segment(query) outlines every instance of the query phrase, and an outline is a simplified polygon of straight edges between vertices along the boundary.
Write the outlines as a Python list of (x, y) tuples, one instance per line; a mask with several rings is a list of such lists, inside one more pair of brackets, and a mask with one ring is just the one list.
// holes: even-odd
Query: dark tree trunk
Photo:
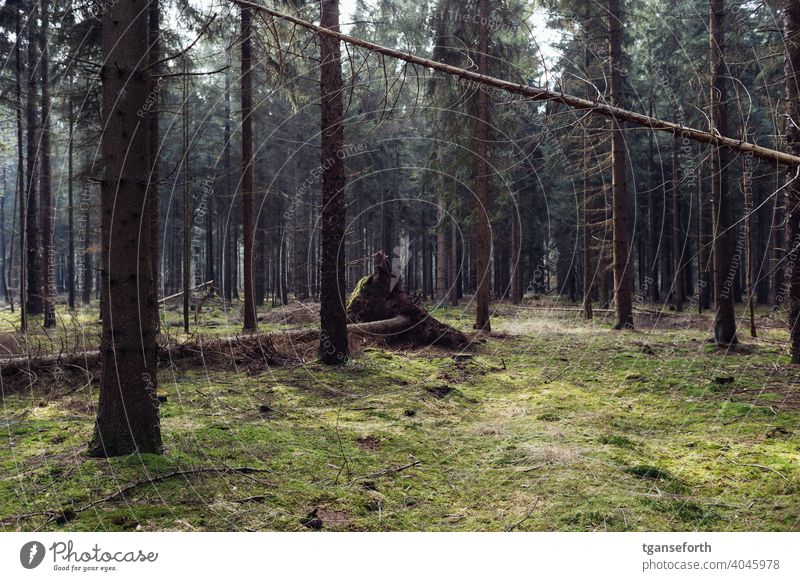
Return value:
[(29, 315), (37, 315), (43, 312), (42, 290), (40, 282), (41, 267), (39, 237), (38, 201), (36, 193), (36, 170), (38, 154), (37, 123), (37, 108), (36, 104), (38, 63), (36, 26), (37, 4), (31, 1), (27, 22), (28, 34), (28, 88), (26, 112), (27, 118), (27, 169), (26, 173), (27, 183), (26, 194), (27, 202), (26, 225), (26, 240), (27, 256), (26, 260), (27, 274), (27, 286), (26, 309)]
[(673, 285), (674, 291), (673, 300), (676, 311), (682, 312), (685, 293), (684, 273), (682, 260), (684, 252), (684, 238), (681, 217), (681, 202), (679, 176), (679, 162), (678, 153), (680, 141), (678, 137), (674, 137), (672, 141), (672, 211), (673, 226), (672, 251), (674, 265), (674, 276)]
[[(339, 41), (328, 36), (320, 36), (321, 137), (322, 141), (321, 152), (323, 166), (320, 246), (321, 250), (320, 295), (321, 333), (319, 351), (321, 360), (328, 364), (336, 364), (345, 362), (349, 355), (345, 302), (345, 270), (343, 245), (346, 227), (345, 167), (340, 155), (343, 145), (343, 126), (342, 77)], [(339, 9), (338, 0), (321, 0), (321, 26), (339, 31)]]
[[(90, 201), (86, 195), (82, 207), (85, 204), (83, 228), (84, 228), (84, 246), (82, 250), (83, 254), (82, 291), (82, 304), (89, 306), (91, 299), (93, 276), (94, 276), (92, 255), (90, 251), (92, 238), (91, 233), (91, 208)], [(86, 193), (90, 192), (88, 182), (86, 186)]]
[(159, 284), (161, 279), (160, 274), (159, 248), (160, 244), (160, 202), (159, 191), (160, 171), (159, 167), (160, 153), (159, 94), (163, 80), (159, 75), (162, 68), (159, 62), (161, 58), (160, 39), (160, 0), (150, 0), (148, 7), (148, 30), (149, 60), (151, 64), (148, 103), (150, 108), (146, 118), (149, 126), (149, 175), (147, 191), (147, 208), (151, 241), (151, 251), (150, 268), (154, 284), (152, 285), (154, 309), (153, 314), (156, 334), (160, 332), (160, 323), (158, 301)]
[[(792, 363), (796, 364), (800, 363), (800, 267), (797, 263), (800, 241), (800, 178), (795, 177), (798, 168), (790, 168), (788, 175), (788, 184), (786, 190), (786, 248), (787, 252), (786, 279), (788, 283), (789, 321)], [(797, 126), (800, 121), (800, 29), (800, 3), (796, 0), (785, 0), (784, 13), (784, 35), (785, 57), (784, 72), (787, 121), (786, 126), (786, 141), (790, 152), (795, 154), (800, 153), (800, 131)]]
[[(293, 233), (294, 277), (294, 290), (295, 298), (299, 300), (305, 300), (309, 298), (309, 251), (308, 218), (309, 211), (307, 207), (308, 201), (305, 189), (300, 190), (301, 178), (300, 180), (304, 147), (304, 140), (300, 113), (298, 112), (292, 119), (296, 149), (293, 153), (292, 160), (293, 180), (295, 191), (295, 205), (293, 213), (293, 221), (295, 225)], [(363, 237), (363, 233), (359, 234)]]
[(511, 240), (512, 244), (510, 260), (510, 272), (511, 302), (514, 304), (520, 304), (523, 299), (523, 283), (522, 240), (522, 226), (518, 208), (514, 205), (514, 210), (511, 217), (512, 225)]
[[(612, 185), (613, 255), (612, 264), (614, 279), (616, 322), (614, 328), (619, 329), (633, 328), (631, 275), (628, 266), (629, 256), (625, 154), (624, 123), (613, 118), (612, 123)], [(623, 107), (623, 102), (621, 68), (622, 16), (620, 8), (620, 0), (608, 0), (609, 16), (609, 52), (610, 58), (611, 100), (614, 106)]]
[(233, 230), (235, 226), (234, 195), (232, 188), (231, 139), (230, 69), (230, 57), (229, 66), (225, 73), (225, 106), (223, 163), (225, 179), (225, 194), (228, 201), (228, 210), (225, 224), (222, 230), (224, 234), (223, 245), (223, 298), (227, 301), (231, 301), (233, 296), (233, 288), (235, 284), (234, 271), (235, 256), (234, 258)]
[(446, 210), (446, 204), (443, 191), (443, 184), (440, 184), (441, 189), (437, 198), (437, 220), (436, 243), (436, 298), (441, 304), (446, 300), (448, 291), (447, 282), (448, 261), (447, 244), (447, 240), (449, 228), (449, 222)]
[(141, 59), (141, 42), (147, 37), (148, 17), (139, 0), (119, 0), (103, 14), (102, 29), (102, 111), (103, 125), (102, 144), (104, 172), (102, 183), (102, 336), (100, 397), (94, 437), (90, 453), (95, 456), (117, 456), (138, 453), (160, 453), (162, 449), (159, 414), (159, 403), (156, 393), (156, 347), (151, 284), (150, 228), (141, 228), (143, 217), (142, 201), (146, 200), (147, 182), (141, 178), (149, 173), (148, 124), (142, 124), (136, 112), (144, 106), (148, 95), (147, 59)]
[[(74, 135), (75, 127), (73, 103), (71, 93), (68, 97), (69, 125), (68, 162), (68, 254), (67, 276), (68, 292), (68, 306), (71, 310), (75, 308), (76, 291), (75, 286), (75, 255), (74, 232), (74, 194), (73, 190), (74, 168)], [(70, 78), (70, 90), (72, 87), (72, 82)]]
[[(735, 273), (732, 269), (730, 229), (732, 225), (727, 175), (729, 152), (723, 148), (712, 146), (711, 157), (712, 191), (711, 195), (713, 232), (715, 315), (714, 333), (716, 344), (722, 346), (737, 343), (733, 291), (732, 286)], [(713, 129), (721, 135), (727, 135), (726, 87), (726, 72), (724, 58), (724, 0), (710, 0), (710, 47), (711, 79), (710, 102)]]
[[(475, 211), (476, 215), (475, 238), (477, 287), (476, 292), (476, 316), (475, 329), (487, 332), (491, 331), (489, 312), (490, 295), (489, 290), (489, 276), (491, 244), (489, 194), (489, 170), (487, 157), (490, 123), (490, 99), (488, 88), (480, 85), (477, 89), (477, 111), (475, 133)], [(478, 72), (484, 75), (488, 74), (489, 28), (490, 9), (488, 0), (479, 0), (478, 59)]]
[[(596, 269), (592, 263), (591, 242), (591, 232), (589, 216), (590, 182), (588, 173), (590, 159), (588, 126), (583, 131), (582, 149), (583, 153), (583, 169), (581, 211), (582, 217), (582, 240), (583, 246), (582, 250), (583, 266), (583, 314), (585, 319), (589, 320), (593, 319), (592, 294), (593, 281)], [(583, 52), (585, 73), (588, 79), (590, 66), (590, 53), (588, 45), (584, 45)], [(586, 89), (587, 97), (591, 96), (592, 88), (588, 83)]]
[(54, 279), (55, 268), (53, 240), (54, 216), (52, 193), (52, 187), (50, 131), (50, 116), (51, 106), (49, 82), (49, 54), (48, 45), (49, 23), (49, 0), (41, 0), (41, 11), (41, 91), (41, 161), (40, 184), (42, 218), (41, 222), (42, 238), (42, 269), (44, 320), (44, 328), (54, 328), (56, 324), (55, 311), (55, 297), (56, 291)]
[(183, 107), (182, 122), (183, 144), (183, 157), (182, 161), (183, 171), (183, 202), (182, 207), (183, 211), (182, 222), (182, 277), (183, 327), (185, 333), (189, 333), (190, 290), (190, 270), (191, 266), (190, 257), (190, 232), (191, 228), (190, 207), (190, 178), (189, 155), (189, 108), (188, 104), (189, 96), (188, 70), (185, 57), (183, 63)]
[[(19, 217), (19, 287), (20, 327), (23, 332), (27, 330), (26, 285), (26, 216), (26, 186), (25, 165), (23, 145), (23, 115), (22, 92), (22, 65), (21, 42), (16, 42), (15, 47), (15, 93), (17, 140), (17, 194)], [(15, 10), (15, 30), (17, 38), (21, 38), (21, 20), (19, 10)]]
[(9, 299), (9, 289), (7, 285), (7, 280), (6, 275), (7, 271), (6, 248), (6, 235), (5, 212), (6, 184), (6, 167), (4, 166), (2, 171), (3, 175), (3, 188), (0, 194), (0, 284), (0, 293), (8, 304), (12, 303)]
[(255, 262), (254, 181), (253, 134), (252, 101), (251, 27), (252, 14), (250, 9), (243, 7), (241, 11), (241, 87), (242, 131), (242, 218), (244, 245), (244, 286), (243, 327), (244, 331), (256, 331), (257, 325), (254, 266)]

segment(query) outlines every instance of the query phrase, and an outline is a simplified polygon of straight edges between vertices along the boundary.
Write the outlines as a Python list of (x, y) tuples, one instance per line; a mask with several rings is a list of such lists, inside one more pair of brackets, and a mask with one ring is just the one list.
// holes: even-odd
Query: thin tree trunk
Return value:
[[(633, 328), (631, 275), (628, 266), (629, 253), (625, 155), (624, 123), (615, 118), (612, 122), (612, 186), (613, 256), (612, 265), (614, 278), (615, 296), (616, 329)], [(622, 24), (621, 19), (620, 0), (608, 0), (609, 16), (609, 39), (611, 99), (614, 106), (621, 106), (623, 98), (621, 72), (622, 64), (621, 60)]]
[[(583, 134), (582, 147), (583, 163), (582, 198), (581, 202), (583, 255), (583, 313), (585, 319), (589, 320), (593, 319), (592, 294), (594, 271), (592, 264), (591, 241), (591, 230), (589, 216), (590, 181), (588, 171), (590, 159), (589, 154), (589, 142), (588, 127), (583, 127)], [(590, 52), (587, 44), (585, 44), (583, 50), (585, 76), (589, 79), (590, 59)], [(586, 91), (588, 97), (591, 93), (592, 87), (587, 83)]]
[(183, 113), (182, 117), (183, 155), (182, 164), (183, 168), (183, 184), (182, 257), (183, 323), (184, 332), (189, 334), (190, 272), (190, 230), (191, 226), (190, 209), (190, 187), (189, 148), (189, 109), (188, 105), (189, 93), (188, 71), (185, 57), (183, 63)]
[(228, 201), (228, 210), (224, 229), (223, 250), (224, 265), (223, 270), (223, 298), (227, 301), (231, 301), (233, 296), (234, 278), (234, 257), (233, 232), (235, 225), (235, 206), (234, 202), (235, 196), (231, 185), (232, 181), (231, 146), (231, 113), (230, 90), (230, 53), (228, 63), (228, 68), (225, 73), (224, 153), (223, 151), (225, 182), (225, 194)]
[(9, 299), (10, 295), (9, 288), (7, 284), (6, 238), (5, 235), (6, 231), (5, 216), (6, 182), (6, 167), (3, 165), (3, 176), (2, 180), (3, 184), (2, 192), (0, 192), (0, 282), (0, 292), (8, 304), (12, 303)]
[[(88, 195), (85, 201), (84, 232), (83, 263), (82, 296), (82, 305), (89, 305), (91, 301), (92, 285), (94, 273), (93, 268), (93, 259), (90, 251), (91, 245), (91, 207)], [(89, 184), (87, 183), (86, 188), (89, 193)]]
[[(793, 168), (788, 172), (788, 182), (786, 190), (786, 247), (787, 253), (786, 278), (788, 283), (789, 305), (789, 323), (792, 363), (796, 364), (800, 363), (800, 267), (797, 263), (800, 241), (800, 178), (795, 177), (797, 169)], [(797, 125), (800, 121), (800, 80), (798, 74), (800, 70), (800, 3), (796, 0), (785, 0), (784, 11), (784, 40), (785, 52), (784, 75), (787, 119), (785, 133), (789, 151), (795, 154), (800, 154), (800, 130)]]
[(243, 8), (241, 12), (241, 87), (242, 131), (242, 217), (244, 244), (244, 288), (243, 327), (244, 331), (253, 331), (257, 329), (254, 267), (255, 263), (254, 216), (254, 169), (253, 146), (252, 89), (251, 38), (251, 9)]
[[(731, 242), (730, 238), (731, 216), (727, 177), (728, 151), (719, 147), (712, 147), (711, 161), (713, 230), (715, 313), (714, 335), (716, 344), (722, 346), (737, 343), (732, 283), (735, 273), (732, 269), (731, 258)], [(710, 50), (711, 76), (710, 99), (712, 127), (721, 135), (727, 135), (726, 74), (724, 55), (724, 0), (710, 0)]]
[(148, 124), (142, 122), (135, 112), (144, 106), (148, 96), (147, 58), (141, 57), (141, 40), (148, 37), (148, 16), (136, 0), (119, 0), (102, 15), (102, 110), (103, 126), (102, 143), (104, 174), (102, 189), (102, 335), (100, 396), (95, 431), (89, 454), (96, 456), (116, 456), (147, 453), (162, 453), (156, 368), (157, 352), (151, 286), (154, 282), (151, 277), (150, 228), (141, 228), (142, 202), (146, 200), (147, 184), (142, 178), (149, 171)]
[[(68, 306), (70, 310), (75, 309), (76, 288), (75, 287), (75, 255), (74, 232), (74, 193), (73, 189), (74, 169), (74, 139), (75, 123), (72, 96), (71, 92), (68, 98), (69, 135), (68, 152), (68, 257), (68, 264), (67, 272), (68, 286)], [(70, 78), (69, 86), (71, 91), (72, 86), (72, 79)]]
[(159, 301), (158, 303), (159, 284), (161, 280), (159, 255), (160, 243), (160, 201), (159, 192), (160, 172), (159, 168), (160, 154), (159, 94), (163, 80), (159, 75), (162, 68), (159, 62), (161, 58), (160, 39), (160, 0), (151, 0), (148, 4), (148, 31), (149, 59), (152, 64), (151, 73), (149, 80), (149, 90), (148, 103), (150, 108), (147, 115), (147, 122), (149, 126), (149, 175), (147, 193), (147, 209), (151, 241), (151, 259), (150, 266), (154, 283), (152, 287), (153, 295), (155, 333), (160, 333)]
[[(475, 237), (477, 287), (476, 292), (476, 320), (474, 328), (481, 331), (490, 332), (489, 306), (490, 300), (489, 283), (491, 248), (489, 185), (489, 171), (487, 159), (487, 148), (489, 139), (490, 117), (490, 97), (486, 87), (480, 85), (477, 89), (477, 111), (475, 133), (475, 212), (476, 216)], [(489, 0), (479, 0), (478, 55), (478, 73), (485, 76), (488, 72), (489, 30), (488, 30), (490, 14)]]
[(39, 230), (41, 226), (38, 219), (38, 204), (36, 192), (36, 180), (37, 150), (38, 143), (37, 134), (37, 109), (36, 105), (38, 64), (36, 24), (37, 12), (37, 4), (32, 1), (29, 10), (27, 25), (28, 31), (28, 90), (26, 111), (27, 115), (27, 170), (26, 174), (27, 182), (26, 194), (27, 202), (26, 224), (27, 274), (27, 294), (25, 307), (29, 315), (37, 315), (43, 313), (42, 291), (40, 281), (41, 266), (39, 240)]
[(442, 189), (439, 193), (437, 199), (437, 220), (436, 243), (436, 299), (443, 304), (447, 297), (447, 268), (448, 264), (447, 247), (448, 225), (443, 188), (443, 184), (441, 184)]
[(674, 295), (674, 304), (676, 311), (682, 312), (685, 295), (685, 288), (683, 264), (684, 240), (681, 216), (681, 202), (679, 176), (679, 159), (678, 155), (679, 145), (679, 137), (673, 137), (672, 144), (672, 212), (673, 228), (672, 251), (674, 266), (674, 277), (673, 281)]
[[(26, 253), (27, 249), (26, 240), (26, 187), (25, 164), (23, 144), (23, 115), (22, 92), (22, 67), (21, 42), (16, 42), (15, 47), (15, 96), (17, 135), (17, 194), (19, 217), (19, 288), (20, 328), (24, 333), (27, 329), (26, 286)], [(20, 13), (17, 8), (15, 18), (15, 30), (17, 38), (21, 38), (21, 22)]]
[(49, 0), (41, 0), (41, 32), (40, 36), (41, 44), (41, 120), (42, 124), (41, 137), (41, 166), (40, 181), (42, 220), (41, 224), (42, 234), (42, 276), (43, 288), (44, 328), (52, 328), (56, 326), (55, 309), (55, 296), (56, 292), (54, 278), (55, 269), (53, 244), (54, 214), (52, 195), (52, 188), (50, 132), (50, 115), (51, 107), (49, 81), (49, 54), (48, 45), (49, 23)]
[[(320, 276), (321, 330), (319, 353), (321, 360), (328, 364), (339, 364), (347, 360), (349, 356), (345, 306), (345, 272), (343, 243), (346, 231), (345, 171), (344, 162), (340, 155), (344, 139), (341, 60), (339, 41), (328, 36), (320, 37), (320, 65), (322, 164), (323, 162), (320, 246), (322, 255)], [(339, 0), (321, 0), (321, 26), (339, 32)]]

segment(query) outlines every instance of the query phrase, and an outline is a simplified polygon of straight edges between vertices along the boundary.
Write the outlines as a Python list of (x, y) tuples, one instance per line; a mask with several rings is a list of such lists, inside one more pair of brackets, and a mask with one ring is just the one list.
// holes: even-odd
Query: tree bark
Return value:
[(55, 266), (53, 241), (54, 215), (52, 193), (52, 185), (50, 131), (50, 116), (51, 106), (49, 82), (49, 54), (48, 45), (49, 23), (49, 0), (41, 0), (41, 32), (40, 36), (41, 46), (41, 121), (42, 125), (41, 134), (41, 163), (40, 182), (42, 218), (41, 222), (42, 240), (42, 290), (44, 313), (44, 328), (54, 328), (56, 324), (55, 311), (55, 297), (56, 291), (54, 279)]
[(672, 213), (673, 227), (672, 250), (674, 265), (674, 278), (673, 282), (674, 294), (674, 304), (676, 311), (682, 312), (685, 295), (684, 270), (683, 271), (684, 239), (681, 217), (681, 202), (679, 176), (679, 137), (673, 137), (672, 144)]
[(104, 172), (102, 182), (102, 245), (101, 290), (102, 332), (100, 396), (95, 431), (89, 454), (96, 456), (117, 456), (138, 453), (162, 453), (156, 368), (157, 352), (153, 314), (150, 239), (150, 227), (140, 227), (149, 217), (141, 205), (147, 194), (146, 176), (149, 170), (148, 123), (142, 123), (137, 113), (145, 105), (148, 95), (147, 59), (141, 56), (141, 40), (148, 38), (148, 15), (140, 0), (119, 0), (105, 11), (102, 22), (102, 117), (103, 121), (102, 146)]
[(25, 308), (30, 315), (37, 315), (43, 313), (42, 291), (40, 281), (41, 265), (39, 239), (39, 230), (41, 226), (38, 219), (38, 204), (36, 192), (36, 168), (38, 156), (37, 121), (37, 109), (36, 105), (38, 60), (37, 49), (38, 44), (36, 31), (37, 7), (36, 2), (31, 2), (27, 21), (28, 35), (28, 88), (26, 112), (27, 118), (27, 169), (26, 174), (27, 182), (26, 195), (27, 201), (26, 224), (26, 244), (27, 292)]
[(244, 245), (244, 282), (243, 327), (244, 331), (253, 331), (257, 329), (254, 268), (255, 264), (254, 182), (253, 131), (252, 104), (252, 71), (251, 54), (252, 42), (251, 37), (252, 15), (250, 8), (241, 8), (241, 86), (242, 130), (242, 218)]
[[(319, 353), (321, 360), (328, 364), (344, 363), (349, 357), (348, 337), (346, 328), (344, 243), (346, 230), (345, 167), (341, 154), (343, 146), (343, 125), (342, 78), (339, 40), (328, 36), (320, 36), (321, 139), (322, 177), (321, 244), (320, 300), (321, 330)], [(339, 32), (339, 0), (321, 0), (321, 26)]]
[(149, 225), (151, 241), (151, 256), (150, 267), (154, 283), (151, 288), (154, 293), (152, 299), (155, 306), (153, 314), (156, 334), (160, 333), (160, 322), (158, 300), (160, 281), (160, 200), (159, 193), (160, 171), (159, 167), (160, 155), (159, 94), (163, 80), (159, 75), (162, 68), (159, 62), (161, 58), (160, 33), (160, 0), (150, 0), (148, 6), (148, 29), (149, 61), (153, 63), (149, 82), (149, 100), (150, 108), (147, 114), (147, 122), (149, 126), (149, 174), (146, 205), (149, 218)]
[[(477, 111), (475, 133), (475, 212), (476, 216), (475, 239), (477, 279), (476, 300), (476, 320), (474, 328), (481, 331), (491, 332), (489, 313), (490, 294), (489, 287), (491, 248), (489, 185), (489, 170), (487, 158), (487, 148), (489, 139), (490, 119), (490, 98), (487, 88), (481, 85), (477, 87)], [(485, 76), (488, 72), (489, 32), (488, 28), (490, 15), (489, 0), (479, 0), (478, 55), (478, 73)]]
[[(614, 300), (616, 317), (615, 329), (633, 328), (631, 275), (628, 267), (629, 255), (625, 154), (624, 123), (616, 118), (612, 118), (612, 186), (613, 256), (612, 262), (615, 296)], [(611, 92), (611, 100), (614, 106), (621, 106), (623, 99), (621, 68), (622, 17), (619, 0), (608, 0), (609, 16), (609, 41)]]
[[(788, 284), (789, 322), (792, 364), (800, 364), (800, 267), (797, 263), (800, 241), (800, 177), (797, 177), (797, 168), (791, 168), (787, 175), (788, 183), (786, 189), (786, 245), (787, 257), (785, 277)], [(785, 53), (784, 74), (787, 122), (785, 131), (788, 148), (794, 154), (800, 154), (800, 131), (798, 127), (800, 120), (800, 79), (798, 75), (800, 71), (800, 2), (796, 0), (784, 0), (784, 39)]]
[(74, 171), (74, 138), (75, 124), (73, 103), (71, 91), (72, 87), (72, 79), (70, 77), (68, 103), (69, 138), (68, 149), (68, 258), (67, 278), (68, 288), (68, 305), (69, 309), (75, 309), (76, 290), (75, 285), (75, 255), (74, 232), (74, 193), (73, 189)]
[(233, 231), (235, 224), (235, 214), (234, 193), (232, 188), (231, 137), (230, 67), (230, 54), (228, 60), (228, 68), (225, 73), (225, 106), (223, 163), (225, 178), (225, 194), (228, 201), (228, 210), (224, 227), (223, 252), (223, 298), (229, 302), (233, 297), (233, 288), (235, 284), (234, 268), (235, 256), (234, 258)]
[[(15, 95), (17, 138), (17, 190), (16, 197), (18, 201), (19, 221), (19, 294), (20, 318), (20, 328), (24, 333), (27, 329), (26, 284), (26, 254), (27, 250), (26, 239), (26, 187), (25, 164), (23, 144), (23, 115), (22, 92), (22, 65), (21, 42), (16, 42), (15, 47)], [(17, 38), (21, 38), (21, 25), (20, 11), (15, 9), (15, 30)]]
[[(728, 150), (714, 145), (711, 154), (711, 171), (712, 187), (711, 200), (713, 220), (713, 249), (715, 308), (714, 334), (716, 344), (722, 346), (735, 344), (737, 340), (732, 286), (735, 273), (732, 269), (730, 228), (732, 227), (727, 175), (728, 157)], [(711, 76), (710, 99), (712, 128), (721, 135), (727, 135), (726, 74), (724, 55), (725, 44), (724, 13), (724, 0), (710, 0), (710, 50)]]

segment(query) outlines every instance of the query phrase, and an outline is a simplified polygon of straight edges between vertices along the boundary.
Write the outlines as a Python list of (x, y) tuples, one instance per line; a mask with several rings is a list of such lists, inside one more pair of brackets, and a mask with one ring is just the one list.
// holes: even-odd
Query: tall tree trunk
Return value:
[[(476, 292), (476, 321), (473, 328), (490, 333), (489, 305), (490, 299), (489, 287), (490, 283), (489, 276), (491, 245), (489, 194), (489, 171), (487, 157), (487, 149), (489, 138), (490, 110), (489, 93), (486, 87), (480, 85), (477, 89), (477, 111), (475, 133), (475, 185), (476, 217), (475, 238), (477, 287)], [(478, 72), (484, 75), (488, 74), (489, 28), (490, 9), (488, 0), (479, 0), (478, 57)]]
[(521, 219), (516, 205), (511, 217), (512, 225), (511, 240), (512, 246), (510, 260), (510, 272), (511, 302), (514, 304), (520, 304), (523, 299), (523, 290), (522, 277), (523, 273), (522, 252), (522, 231)]
[(151, 258), (150, 267), (154, 283), (151, 288), (153, 292), (155, 333), (160, 333), (160, 322), (158, 300), (159, 284), (161, 280), (159, 255), (160, 241), (160, 200), (159, 193), (160, 171), (159, 167), (160, 155), (159, 96), (163, 79), (159, 76), (162, 68), (159, 62), (161, 58), (160, 35), (160, 0), (150, 0), (148, 6), (148, 30), (149, 60), (151, 64), (149, 83), (149, 97), (148, 102), (150, 106), (147, 116), (147, 122), (149, 126), (149, 175), (147, 193), (147, 209), (151, 241)]
[[(333, 364), (344, 363), (349, 355), (345, 305), (345, 270), (343, 245), (346, 229), (345, 168), (341, 153), (343, 146), (343, 116), (341, 59), (339, 41), (324, 35), (320, 40), (321, 139), (321, 156), (323, 165), (320, 246), (321, 251), (320, 292), (321, 333), (319, 351), (320, 358), (324, 363)], [(321, 26), (339, 32), (339, 0), (321, 0)]]
[[(796, 178), (798, 168), (790, 168), (787, 176), (788, 182), (786, 190), (786, 249), (788, 258), (786, 268), (786, 279), (788, 283), (789, 307), (789, 322), (792, 364), (800, 364), (800, 267), (797, 263), (800, 243), (800, 178)], [(800, 153), (800, 92), (800, 2), (796, 0), (785, 0), (784, 9), (784, 38), (785, 54), (784, 75), (787, 119), (785, 133), (789, 152)]]
[[(737, 343), (732, 283), (736, 272), (732, 271), (730, 230), (732, 225), (727, 175), (727, 170), (729, 155), (727, 149), (712, 146), (711, 156), (712, 190), (711, 199), (713, 218), (713, 232), (715, 312), (714, 334), (716, 344), (722, 346)], [(726, 75), (724, 56), (724, 0), (710, 0), (710, 47), (711, 79), (710, 95), (711, 117), (713, 129), (721, 135), (727, 136)]]
[(244, 288), (243, 327), (245, 331), (255, 331), (257, 326), (254, 267), (255, 254), (254, 241), (254, 170), (252, 101), (251, 26), (252, 14), (250, 9), (243, 7), (241, 11), (241, 86), (242, 130), (242, 216), (244, 247)]
[(48, 45), (49, 23), (49, 0), (41, 0), (41, 32), (40, 36), (41, 46), (41, 121), (42, 125), (41, 136), (41, 164), (40, 183), (42, 219), (41, 223), (42, 237), (42, 271), (44, 314), (44, 328), (54, 328), (56, 324), (55, 311), (55, 297), (56, 291), (54, 279), (55, 268), (53, 243), (54, 215), (52, 193), (52, 178), (50, 158), (51, 151), (50, 140), (50, 116), (51, 106), (49, 84), (49, 54)]
[(445, 204), (445, 200), (443, 190), (443, 184), (439, 184), (442, 189), (439, 193), (437, 199), (437, 219), (436, 242), (436, 299), (443, 304), (447, 297), (447, 268), (448, 264), (447, 245), (447, 239), (449, 228)]
[[(20, 317), (20, 328), (24, 333), (27, 329), (26, 286), (26, 201), (25, 197), (26, 187), (25, 164), (23, 144), (23, 115), (22, 92), (22, 65), (21, 42), (15, 42), (15, 98), (17, 138), (17, 190), (16, 197), (18, 201), (19, 221), (19, 295)], [(21, 38), (21, 18), (18, 8), (15, 12), (15, 30), (17, 38)]]
[(183, 63), (183, 111), (182, 120), (183, 154), (182, 164), (183, 168), (183, 202), (182, 207), (183, 211), (182, 228), (183, 233), (182, 240), (182, 274), (183, 324), (184, 332), (189, 334), (190, 272), (191, 267), (190, 250), (191, 224), (190, 201), (189, 137), (189, 109), (188, 105), (189, 95), (189, 88), (187, 63), (184, 56)]
[(96, 456), (117, 456), (138, 453), (162, 453), (156, 371), (157, 350), (153, 315), (150, 239), (150, 229), (141, 227), (143, 216), (142, 204), (147, 192), (146, 176), (149, 168), (148, 139), (148, 124), (142, 123), (137, 113), (145, 104), (148, 97), (147, 59), (141, 57), (141, 41), (147, 37), (148, 17), (139, 0), (119, 0), (102, 15), (102, 111), (103, 125), (102, 144), (104, 173), (102, 183), (102, 335), (100, 396), (95, 431), (89, 454)]
[(92, 238), (91, 233), (91, 207), (88, 194), (90, 186), (87, 181), (85, 198), (81, 205), (83, 207), (85, 202), (84, 218), (83, 222), (84, 234), (84, 246), (82, 250), (83, 254), (82, 258), (83, 262), (82, 275), (82, 305), (89, 305), (91, 301), (92, 285), (94, 273), (93, 266), (93, 258), (90, 251)]
[(68, 293), (68, 305), (69, 309), (75, 309), (76, 288), (75, 287), (75, 255), (74, 232), (74, 193), (73, 189), (74, 169), (74, 138), (75, 124), (73, 103), (71, 91), (72, 87), (72, 80), (70, 77), (68, 103), (69, 136), (68, 151), (68, 257), (67, 273)]
[[(593, 319), (592, 296), (592, 289), (595, 270), (592, 264), (591, 241), (591, 230), (589, 218), (589, 203), (590, 193), (589, 166), (590, 160), (588, 127), (584, 127), (582, 145), (583, 164), (581, 212), (582, 216), (583, 292), (583, 314), (585, 319), (589, 320)], [(584, 66), (585, 76), (589, 79), (590, 61), (590, 53), (587, 42), (583, 47)], [(592, 84), (587, 83), (586, 91), (587, 97), (591, 97)], [(588, 7), (586, 16), (588, 20)]]
[[(612, 264), (615, 290), (615, 308), (616, 318), (615, 329), (633, 328), (631, 275), (628, 266), (629, 255), (627, 206), (624, 124), (616, 119), (612, 119), (612, 190), (613, 254)], [(611, 100), (614, 106), (622, 107), (623, 103), (623, 95), (621, 71), (622, 65), (621, 59), (622, 25), (621, 19), (620, 0), (608, 0), (609, 16), (609, 42), (611, 93)]]
[(450, 232), (450, 247), (449, 268), (449, 286), (450, 302), (451, 306), (457, 306), (461, 297), (461, 293), (462, 275), (463, 271), (461, 262), (459, 260), (460, 255), (458, 241), (458, 232), (456, 224), (451, 221)]
[[(294, 278), (294, 291), (296, 300), (305, 300), (309, 298), (309, 279), (308, 272), (309, 266), (308, 261), (309, 257), (308, 216), (309, 212), (307, 207), (308, 201), (305, 188), (300, 190), (300, 179), (304, 141), (301, 115), (299, 111), (292, 117), (292, 123), (294, 134), (295, 150), (292, 156), (293, 183), (296, 198), (293, 214), (293, 220), (295, 224), (293, 232)], [(364, 232), (359, 233), (363, 240)]]
[(676, 311), (682, 312), (685, 295), (685, 288), (683, 264), (684, 246), (684, 238), (681, 217), (681, 202), (679, 176), (679, 139), (676, 135), (672, 141), (672, 214), (673, 226), (672, 251), (674, 266), (674, 272), (673, 287), (674, 291), (673, 300)]
[(230, 302), (233, 296), (234, 276), (233, 230), (235, 221), (234, 202), (234, 194), (232, 188), (231, 139), (230, 65), (230, 53), (228, 59), (228, 68), (225, 73), (225, 95), (224, 140), (223, 163), (225, 179), (225, 194), (228, 201), (228, 210), (224, 227), (222, 231), (224, 235), (223, 242), (223, 299)]
[(27, 125), (27, 169), (26, 173), (27, 185), (26, 191), (27, 207), (26, 217), (27, 283), (26, 309), (29, 315), (37, 315), (43, 313), (42, 291), (40, 281), (41, 266), (39, 240), (38, 202), (36, 192), (36, 169), (38, 153), (37, 124), (37, 77), (38, 65), (36, 24), (37, 14), (37, 3), (32, 1), (29, 9), (27, 25), (28, 31), (28, 89), (26, 109)]
[(6, 185), (6, 167), (3, 165), (3, 176), (2, 180), (3, 184), (2, 192), (0, 192), (0, 282), (0, 292), (7, 303), (11, 304), (9, 288), (7, 284), (6, 236), (5, 211)]

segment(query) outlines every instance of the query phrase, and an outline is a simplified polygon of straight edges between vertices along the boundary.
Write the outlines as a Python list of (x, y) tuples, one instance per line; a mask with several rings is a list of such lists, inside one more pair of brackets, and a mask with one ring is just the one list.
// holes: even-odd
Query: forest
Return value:
[(41, 0), (4, 0), (0, 9), (0, 392), (0, 531), (797, 531), (800, 527), (800, 267), (794, 268), (800, 244), (800, 0)]

